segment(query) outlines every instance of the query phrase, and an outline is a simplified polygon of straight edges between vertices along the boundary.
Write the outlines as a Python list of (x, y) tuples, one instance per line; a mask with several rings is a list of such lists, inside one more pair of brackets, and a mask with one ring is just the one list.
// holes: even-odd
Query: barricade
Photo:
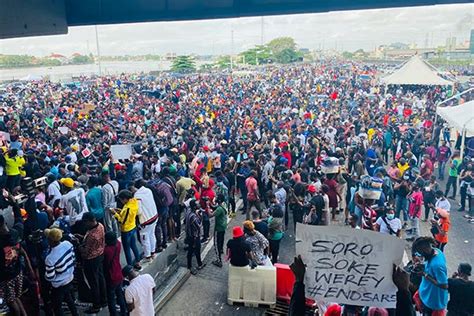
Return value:
[(276, 268), (272, 266), (258, 266), (254, 269), (250, 269), (250, 266), (242, 267), (237, 267), (230, 265), (229, 267), (228, 290), (228, 304), (233, 305), (237, 303), (241, 303), (250, 307), (274, 307), (276, 303)]
[[(285, 302), (288, 304), (290, 303), (291, 297), (293, 290), (295, 279), (294, 275), (289, 266), (289, 265), (277, 263), (273, 266), (276, 268), (276, 282), (277, 280), (276, 295), (277, 299)], [(316, 302), (312, 299), (306, 298), (306, 306), (310, 309)]]

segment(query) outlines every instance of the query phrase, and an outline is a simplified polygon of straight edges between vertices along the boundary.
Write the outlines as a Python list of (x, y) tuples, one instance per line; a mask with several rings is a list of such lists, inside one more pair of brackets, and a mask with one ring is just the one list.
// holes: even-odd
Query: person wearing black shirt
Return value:
[(256, 230), (260, 232), (263, 236), (267, 238), (268, 234), (268, 223), (260, 218), (260, 214), (259, 214), (258, 210), (253, 210), (251, 214), (253, 223), (254, 223), (255, 227)]
[(472, 268), (470, 264), (466, 263), (460, 263), (457, 270), (452, 277), (448, 279), (448, 289), (450, 297), (447, 307), (448, 312), (448, 316), (469, 316), (474, 315), (474, 281), (469, 280), (471, 273)]
[(249, 265), (249, 261), (251, 249), (250, 244), (245, 241), (243, 229), (239, 226), (233, 227), (233, 238), (227, 242), (227, 255), (230, 259), (230, 263), (232, 266), (243, 267)]

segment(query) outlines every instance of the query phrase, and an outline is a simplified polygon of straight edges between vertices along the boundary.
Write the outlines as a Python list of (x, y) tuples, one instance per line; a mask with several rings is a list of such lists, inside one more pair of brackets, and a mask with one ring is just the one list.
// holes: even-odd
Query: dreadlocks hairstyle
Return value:
[(412, 249), (418, 249), (419, 246), (428, 244), (435, 245), (436, 243), (436, 242), (432, 237), (428, 237), (426, 236), (424, 237), (419, 237), (414, 241), (412, 245)]

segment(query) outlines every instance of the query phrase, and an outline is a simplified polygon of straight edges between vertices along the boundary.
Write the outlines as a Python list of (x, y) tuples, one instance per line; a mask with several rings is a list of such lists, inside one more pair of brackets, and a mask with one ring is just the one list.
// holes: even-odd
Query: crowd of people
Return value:
[[(200, 74), (174, 77), (132, 76), (81, 78), (71, 85), (44, 81), (8, 85), (0, 100), (0, 128), (3, 153), (0, 157), (0, 185), (3, 190), (2, 208), (8, 209), (0, 219), (0, 296), (15, 315), (36, 314), (42, 307), (47, 315), (64, 315), (64, 301), (73, 315), (78, 314), (74, 298), (91, 303), (88, 313), (96, 313), (108, 305), (110, 314), (151, 315), (155, 283), (148, 274), (139, 275), (142, 265), (151, 261), (171, 243), (183, 236), (186, 244), (188, 270), (194, 275), (205, 266), (201, 257), (201, 247), (214, 237), (216, 257), (212, 264), (219, 269), (226, 258), (235, 266), (273, 265), (279, 261), (280, 241), (300, 223), (311, 225), (343, 225), (358, 229), (368, 229), (413, 241), (413, 262), (425, 259), (425, 269), (420, 275), (418, 308), (426, 315), (438, 315), (447, 308), (454, 315), (472, 315), (472, 303), (460, 304), (459, 297), (473, 292), (469, 265), (465, 263), (449, 287), (444, 253), (451, 227), (450, 212), (460, 211), (472, 223), (474, 219), (473, 140), (468, 140), (461, 161), (460, 138), (452, 140), (450, 128), (435, 116), (435, 104), (448, 97), (451, 92), (442, 87), (390, 87), (385, 94), (377, 79), (381, 71), (374, 65), (329, 60), (319, 64), (272, 68), (240, 77), (226, 74)], [(130, 144), (133, 152), (129, 159), (115, 159), (111, 152), (111, 145)], [(232, 236), (226, 236), (228, 219), (239, 213), (245, 214), (245, 222), (232, 228)], [(433, 240), (421, 237), (420, 221), (430, 221)], [(378, 183), (376, 196), (365, 195), (364, 188)], [(459, 180), (460, 209), (455, 204)], [(122, 269), (120, 252), (125, 256), (126, 266)], [(456, 101), (464, 102), (468, 95)]]

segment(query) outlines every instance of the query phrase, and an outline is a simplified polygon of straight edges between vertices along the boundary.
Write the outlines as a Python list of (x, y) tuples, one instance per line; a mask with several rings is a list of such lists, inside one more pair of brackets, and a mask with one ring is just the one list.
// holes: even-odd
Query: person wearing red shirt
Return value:
[(411, 228), (405, 232), (410, 236), (406, 240), (410, 241), (414, 240), (419, 237), (419, 233), (420, 229), (419, 226), (419, 222), (421, 215), (421, 211), (423, 200), (423, 195), (418, 184), (414, 183), (413, 186), (412, 193), (408, 197), (409, 203), (409, 215)]
[(104, 271), (106, 281), (107, 299), (109, 314), (113, 316), (117, 315), (116, 308), (117, 303), (120, 307), (120, 315), (125, 316), (127, 313), (127, 309), (123, 289), (123, 279), (122, 270), (120, 262), (121, 243), (116, 237), (114, 232), (110, 231), (105, 234), (105, 241), (106, 245), (104, 251)]
[(260, 215), (262, 211), (260, 203), (259, 191), (258, 184), (256, 179), (257, 175), (257, 173), (254, 169), (250, 174), (250, 176), (245, 180), (245, 184), (247, 191), (247, 196), (248, 206), (246, 212), (246, 219), (249, 220), (250, 218), (250, 213), (252, 206), (253, 206), (258, 209)]
[(423, 179), (427, 181), (430, 180), (431, 176), (433, 173), (433, 163), (432, 163), (428, 154), (424, 154), (426, 155), (423, 155), (423, 161), (421, 165), (420, 174), (420, 175)]
[(287, 158), (286, 167), (290, 169), (292, 165), (292, 159), (291, 154), (289, 150), (288, 146), (284, 146), (282, 151), (282, 155), (286, 160)]

